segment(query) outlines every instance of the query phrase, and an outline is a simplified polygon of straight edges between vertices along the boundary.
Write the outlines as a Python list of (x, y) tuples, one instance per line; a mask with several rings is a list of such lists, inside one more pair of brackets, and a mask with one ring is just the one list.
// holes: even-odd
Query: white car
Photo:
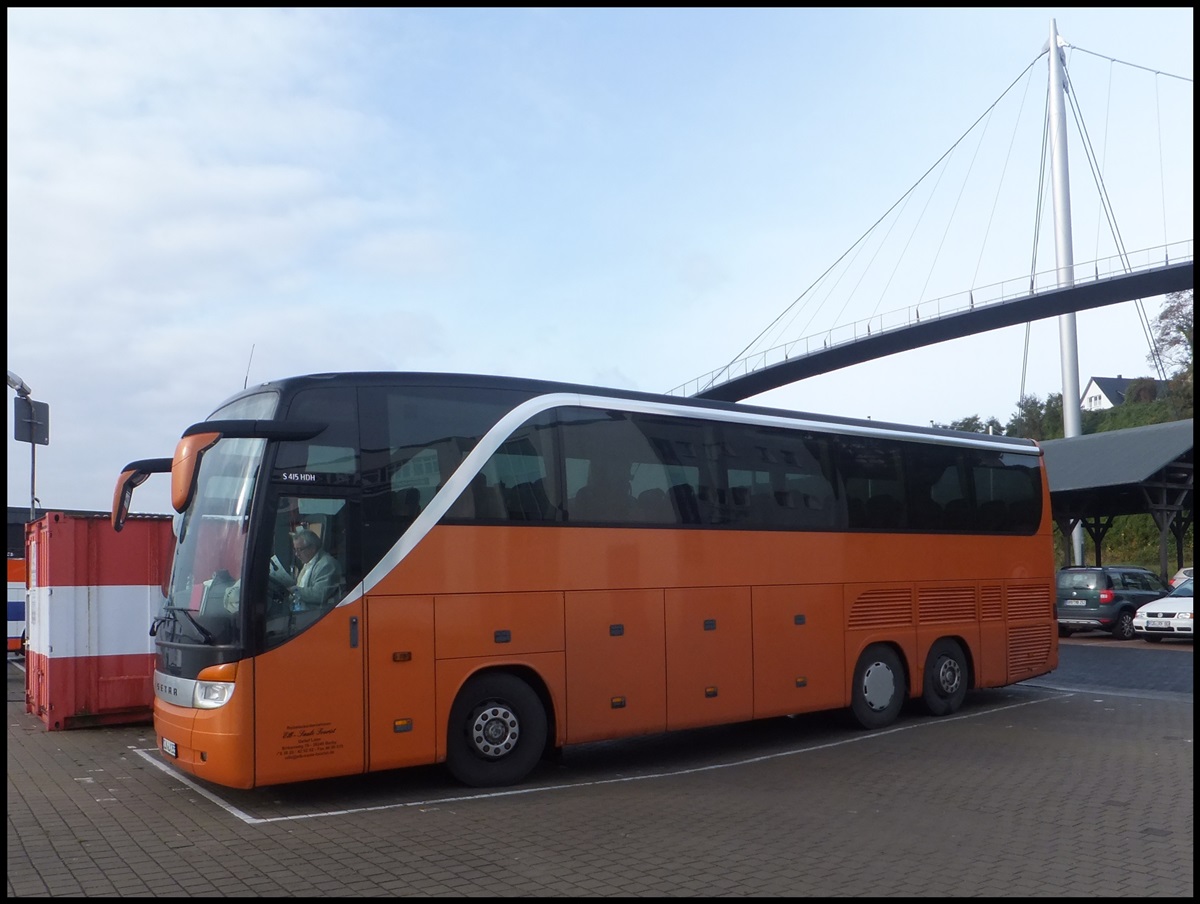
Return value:
[(1165, 638), (1171, 638), (1192, 640), (1194, 615), (1193, 604), (1193, 578), (1187, 578), (1164, 597), (1141, 606), (1133, 618), (1134, 634), (1150, 642), (1159, 643)]
[(1193, 567), (1181, 568), (1171, 579), (1170, 584), (1173, 588), (1177, 586), (1184, 580), (1193, 578)]

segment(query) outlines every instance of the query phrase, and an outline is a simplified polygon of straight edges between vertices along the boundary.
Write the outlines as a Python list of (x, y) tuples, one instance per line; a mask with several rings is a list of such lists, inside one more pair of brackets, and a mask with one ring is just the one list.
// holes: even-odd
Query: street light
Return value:
[(7, 378), (8, 386), (16, 391), (22, 397), (29, 397), (31, 394), (31, 390), (17, 374), (10, 370), (7, 373)]
[(16, 440), (30, 443), (31, 451), (31, 478), (30, 523), (36, 519), (36, 506), (37, 500), (35, 491), (36, 459), (36, 445), (49, 445), (49, 414), (48, 403), (32, 400), (30, 387), (16, 374), (10, 370), (7, 373), (8, 386), (18, 393), (14, 401), (14, 436)]

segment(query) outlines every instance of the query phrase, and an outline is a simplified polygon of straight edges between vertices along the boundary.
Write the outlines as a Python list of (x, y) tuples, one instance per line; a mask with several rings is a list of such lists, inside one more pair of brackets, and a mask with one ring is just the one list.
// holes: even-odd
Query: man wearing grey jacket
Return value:
[(282, 575), (282, 582), (292, 587), (292, 609), (296, 610), (322, 607), (336, 601), (344, 591), (342, 567), (336, 558), (321, 548), (321, 541), (315, 532), (306, 528), (299, 528), (291, 534), (293, 549), (300, 567), (294, 579), (289, 575)]

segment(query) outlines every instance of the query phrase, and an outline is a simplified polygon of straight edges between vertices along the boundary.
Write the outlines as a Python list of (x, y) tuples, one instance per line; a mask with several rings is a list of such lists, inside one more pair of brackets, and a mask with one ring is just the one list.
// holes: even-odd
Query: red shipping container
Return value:
[(7, 559), (8, 584), (7, 607), (8, 617), (7, 654), (23, 655), (23, 641), (25, 636), (26, 586), (26, 564), (24, 558), (11, 558)]
[(171, 516), (163, 515), (132, 515), (119, 534), (112, 529), (108, 514), (50, 512), (27, 526), (26, 536), (29, 589), (27, 614), (26, 710), (37, 715), (50, 730), (152, 721), (154, 644), (148, 630), (164, 603), (164, 588), (170, 567), (173, 544)]

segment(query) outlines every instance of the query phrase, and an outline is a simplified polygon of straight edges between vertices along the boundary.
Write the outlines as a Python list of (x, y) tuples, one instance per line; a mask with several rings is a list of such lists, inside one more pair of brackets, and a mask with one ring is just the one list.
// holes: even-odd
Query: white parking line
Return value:
[(682, 776), (742, 766), (859, 743), (892, 734), (923, 728), (933, 728), (953, 722), (971, 719), (1074, 696), (1071, 692), (972, 713), (934, 719), (921, 719), (905, 725), (830, 742), (704, 766), (632, 776), (523, 788), (501, 790), (424, 800), (265, 818), (253, 817), (181, 774), (164, 761), (156, 748), (134, 748), (136, 752), (148, 762), (246, 824), (253, 825), (327, 817), (403, 808), (426, 808), (464, 802), (543, 793)]

